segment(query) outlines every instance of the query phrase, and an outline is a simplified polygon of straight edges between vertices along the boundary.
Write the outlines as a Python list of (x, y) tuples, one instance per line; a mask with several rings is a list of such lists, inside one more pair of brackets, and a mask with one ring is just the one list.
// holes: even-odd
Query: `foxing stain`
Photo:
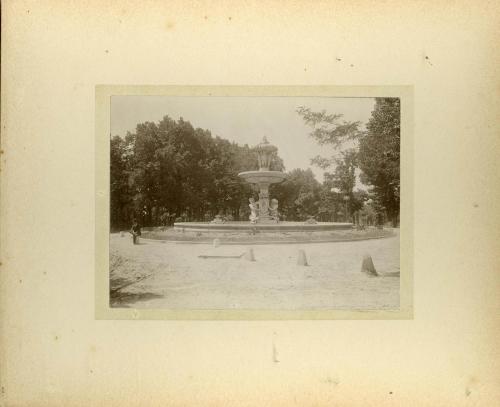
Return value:
[(276, 358), (278, 357), (278, 353), (275, 345), (273, 341), (272, 347), (273, 355), (273, 362), (275, 363), (279, 363), (280, 361)]
[(324, 383), (331, 384), (335, 386), (336, 386), (341, 382), (337, 379), (333, 379), (329, 376), (327, 376), (326, 379), (323, 380)]

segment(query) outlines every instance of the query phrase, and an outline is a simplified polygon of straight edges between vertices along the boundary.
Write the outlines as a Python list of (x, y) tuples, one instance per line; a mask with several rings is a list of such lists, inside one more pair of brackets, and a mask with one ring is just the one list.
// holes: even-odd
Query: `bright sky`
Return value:
[(333, 151), (330, 147), (320, 146), (309, 135), (311, 128), (306, 125), (296, 111), (299, 106), (309, 107), (313, 111), (326, 110), (327, 113), (343, 114), (346, 121), (361, 121), (364, 125), (370, 117), (375, 103), (373, 98), (305, 97), (189, 97), (167, 96), (112, 96), (111, 101), (111, 134), (124, 137), (128, 131), (134, 133), (137, 124), (147, 121), (158, 122), (166, 115), (176, 120), (182, 117), (196, 127), (210, 130), (213, 136), (219, 136), (242, 145), (254, 146), (260, 142), (263, 136), (267, 136), (268, 140), (278, 148), (278, 153), (283, 160), (287, 171), (297, 168), (311, 168), (321, 183), (323, 179), (323, 170), (310, 165), (310, 159), (318, 155), (331, 156)]

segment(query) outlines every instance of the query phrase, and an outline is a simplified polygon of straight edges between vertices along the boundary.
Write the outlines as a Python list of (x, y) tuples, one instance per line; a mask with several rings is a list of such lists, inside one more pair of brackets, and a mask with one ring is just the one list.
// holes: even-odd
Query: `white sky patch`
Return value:
[[(346, 121), (360, 121), (365, 125), (369, 119), (375, 103), (374, 98), (305, 97), (190, 97), (168, 96), (112, 96), (111, 101), (111, 134), (124, 137), (128, 131), (134, 133), (137, 124), (148, 121), (157, 123), (166, 115), (177, 121), (181, 117), (194, 126), (210, 130), (213, 136), (219, 136), (242, 145), (247, 144), (251, 146), (257, 145), (265, 134), (271, 143), (277, 146), (279, 155), (283, 160), (287, 171), (297, 168), (311, 168), (319, 181), (323, 180), (323, 170), (310, 164), (310, 159), (318, 155), (328, 157), (334, 154), (334, 150), (328, 146), (320, 146), (309, 134), (311, 130), (296, 111), (298, 107), (305, 106), (314, 111), (324, 110), (330, 114), (343, 114)], [(358, 177), (358, 188), (364, 188)]]

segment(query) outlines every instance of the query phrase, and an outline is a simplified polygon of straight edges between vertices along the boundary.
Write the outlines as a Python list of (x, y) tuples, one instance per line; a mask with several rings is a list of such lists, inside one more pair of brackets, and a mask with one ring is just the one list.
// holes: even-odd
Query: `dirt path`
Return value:
[[(165, 243), (150, 241), (134, 246), (128, 236), (123, 237), (113, 233), (110, 237), (112, 287), (139, 278), (143, 279), (120, 290), (113, 297), (113, 306), (138, 308), (241, 309), (397, 309), (399, 305), (399, 236), (384, 239), (350, 242), (274, 245), (253, 246), (256, 261), (252, 262), (236, 257), (248, 250), (249, 246), (222, 246), (215, 248), (210, 245)], [(381, 277), (370, 277), (360, 272), (363, 254), (370, 254)], [(306, 251), (309, 266), (305, 267), (296, 265), (299, 248)], [(233, 258), (221, 258), (220, 256), (233, 256)], [(214, 259), (206, 256), (218, 256)]]

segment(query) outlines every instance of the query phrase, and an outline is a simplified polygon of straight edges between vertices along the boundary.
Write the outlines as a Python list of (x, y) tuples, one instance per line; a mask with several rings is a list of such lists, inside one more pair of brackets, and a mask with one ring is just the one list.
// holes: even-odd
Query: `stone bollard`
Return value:
[(378, 274), (374, 266), (372, 259), (370, 255), (366, 255), (363, 257), (362, 268), (361, 266), (361, 271), (366, 273), (371, 276), (378, 276)]
[(219, 247), (221, 243), (220, 240), (221, 239), (214, 239), (213, 242), (213, 247), (215, 248)]
[(297, 265), (304, 266), (308, 266), (306, 255), (305, 251), (303, 250), (299, 250), (298, 254)]
[(251, 247), (250, 250), (249, 248), (245, 254), (244, 258), (249, 261), (253, 261), (252, 262), (256, 261), (254, 255), (253, 249)]

